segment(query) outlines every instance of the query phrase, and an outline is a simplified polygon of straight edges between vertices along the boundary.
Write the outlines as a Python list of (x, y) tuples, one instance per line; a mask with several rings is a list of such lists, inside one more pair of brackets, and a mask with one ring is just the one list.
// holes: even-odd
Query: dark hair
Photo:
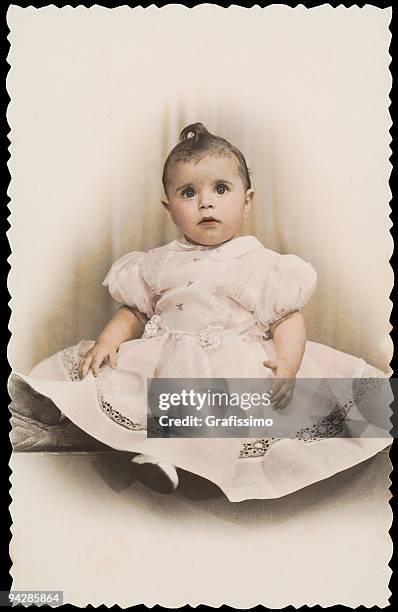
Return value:
[(170, 152), (165, 162), (162, 177), (163, 186), (166, 194), (168, 173), (170, 166), (181, 161), (185, 162), (196, 161), (207, 155), (223, 156), (234, 155), (238, 162), (240, 174), (243, 182), (246, 186), (246, 190), (251, 188), (250, 173), (245, 159), (242, 153), (233, 145), (223, 138), (210, 133), (202, 123), (198, 122), (187, 126), (180, 132), (180, 141)]

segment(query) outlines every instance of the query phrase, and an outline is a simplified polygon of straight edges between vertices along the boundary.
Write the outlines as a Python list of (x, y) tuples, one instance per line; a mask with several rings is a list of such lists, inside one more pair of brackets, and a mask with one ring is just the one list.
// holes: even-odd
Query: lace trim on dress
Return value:
[(78, 367), (79, 369), (79, 362), (80, 361), (76, 360), (75, 353), (72, 346), (60, 352), (61, 362), (65, 370), (69, 377), (73, 381), (79, 381)]
[[(345, 418), (353, 402), (352, 401), (349, 407), (340, 407), (321, 419), (313, 425), (309, 427), (305, 427), (297, 431), (295, 439), (305, 443), (319, 441), (328, 438), (337, 436), (342, 430)], [(244, 443), (240, 452), (239, 458), (254, 457), (265, 456), (271, 445), (284, 438), (263, 438), (248, 443)]]
[(367, 364), (360, 378), (356, 379), (356, 383), (354, 383), (354, 394), (356, 400), (362, 400), (364, 397), (369, 398), (373, 393), (377, 393), (380, 391), (380, 387), (385, 384), (383, 380), (390, 378), (386, 373), (369, 364)]
[(239, 458), (252, 457), (257, 457), (265, 455), (271, 445), (281, 440), (281, 438), (263, 438), (248, 442), (243, 444), (239, 454)]
[[(135, 421), (124, 415), (113, 407), (111, 402), (107, 398), (106, 370), (100, 367), (99, 375), (96, 379), (97, 395), (101, 409), (109, 418), (118, 424), (130, 430), (139, 431), (148, 430), (147, 427)], [(60, 352), (61, 362), (72, 381), (79, 380), (78, 370), (79, 364), (74, 347), (70, 347)], [(159, 433), (162, 429), (155, 424), (153, 427), (148, 428), (149, 429), (155, 433)]]
[[(310, 443), (319, 441), (338, 436), (342, 431), (347, 414), (355, 403), (355, 400), (350, 399), (343, 404), (334, 409), (329, 415), (321, 418), (311, 426), (304, 427), (297, 431), (295, 438), (301, 442), (306, 443)], [(360, 389), (354, 392), (356, 402), (364, 396), (369, 397), (369, 390), (377, 390), (382, 383), (380, 378), (388, 378), (386, 374), (373, 366), (367, 365), (362, 377), (358, 378)], [(270, 446), (283, 438), (263, 438), (243, 444), (238, 458), (256, 457), (263, 456), (268, 452)]]
[[(302, 428), (297, 431), (295, 438), (300, 442), (307, 443), (319, 441), (339, 435), (342, 431), (345, 419), (349, 411), (354, 404), (354, 400), (350, 399), (342, 405), (337, 407), (328, 415), (320, 419), (311, 426)], [(105, 369), (100, 368), (100, 375), (96, 379), (97, 391), (100, 407), (107, 416), (115, 422), (128, 429), (137, 431), (149, 429), (155, 433), (160, 433), (162, 429), (158, 424), (148, 427), (142, 425), (138, 422), (132, 420), (115, 409), (107, 398), (106, 377)], [(272, 438), (262, 438), (243, 443), (238, 458), (248, 458), (264, 456), (272, 445), (284, 438), (270, 437)], [(78, 373), (79, 361), (76, 356), (76, 350), (73, 346), (60, 352), (61, 362), (71, 381), (79, 381)], [(363, 374), (359, 379), (364, 386), (361, 393), (367, 394), (369, 388), (373, 385), (377, 388), (380, 384), (380, 378), (389, 378), (385, 373), (372, 366), (368, 365)], [(354, 395), (359, 400), (361, 390)]]
[(347, 404), (334, 410), (328, 415), (322, 418), (313, 425), (302, 428), (296, 433), (296, 439), (306, 442), (312, 442), (321, 440), (327, 438), (335, 437), (341, 433), (343, 428), (345, 418), (354, 402), (351, 399)]
[(99, 371), (98, 377), (96, 377), (97, 393), (100, 403), (100, 405), (103, 411), (111, 420), (128, 429), (133, 430), (140, 430), (147, 429), (138, 422), (132, 420), (121, 413), (112, 406), (111, 402), (106, 399), (108, 390), (107, 385), (106, 370), (103, 366)]

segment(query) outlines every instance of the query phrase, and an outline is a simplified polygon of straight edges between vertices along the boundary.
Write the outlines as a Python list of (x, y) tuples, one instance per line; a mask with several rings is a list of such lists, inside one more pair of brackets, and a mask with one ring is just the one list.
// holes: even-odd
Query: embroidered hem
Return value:
[[(311, 426), (304, 427), (297, 431), (294, 439), (304, 443), (310, 443), (334, 437), (342, 432), (345, 419), (349, 411), (354, 404), (354, 400), (350, 399), (342, 405), (338, 405), (329, 415), (321, 418)], [(118, 424), (130, 430), (136, 431), (149, 430), (158, 434), (163, 430), (156, 422), (151, 426), (145, 426), (127, 417), (113, 407), (111, 401), (107, 399), (106, 378), (106, 370), (100, 368), (100, 375), (96, 378), (97, 394), (100, 407), (109, 418)], [(269, 450), (271, 446), (284, 438), (272, 437), (270, 438), (262, 438), (243, 443), (239, 454), (239, 458), (263, 457)], [(61, 362), (70, 380), (75, 381), (79, 380), (78, 372), (79, 364), (74, 347), (70, 347), (60, 352)], [(358, 380), (365, 385), (365, 393), (376, 381), (376, 386), (380, 384), (380, 381), (371, 380), (387, 376), (370, 365)]]
[[(118, 424), (128, 429), (137, 431), (142, 430), (146, 430), (147, 428), (138, 422), (131, 419), (124, 415), (113, 407), (111, 403), (106, 397), (105, 369), (100, 368), (100, 373), (98, 378), (96, 379), (97, 395), (100, 407), (105, 414), (112, 420)], [(76, 359), (75, 349), (72, 346), (60, 352), (61, 362), (70, 378), (73, 382), (79, 380), (78, 372), (79, 364), (79, 360)]]

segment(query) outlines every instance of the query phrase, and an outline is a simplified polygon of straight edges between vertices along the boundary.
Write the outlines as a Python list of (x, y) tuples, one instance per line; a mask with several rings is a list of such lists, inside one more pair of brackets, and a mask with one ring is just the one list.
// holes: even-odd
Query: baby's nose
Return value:
[(202, 209), (213, 208), (214, 206), (214, 204), (211, 197), (209, 196), (207, 197), (201, 198), (199, 202), (199, 208)]

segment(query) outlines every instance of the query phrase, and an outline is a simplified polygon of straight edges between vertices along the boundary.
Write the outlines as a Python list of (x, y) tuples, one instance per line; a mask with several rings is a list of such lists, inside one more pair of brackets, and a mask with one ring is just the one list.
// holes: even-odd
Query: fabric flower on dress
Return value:
[(160, 334), (163, 330), (161, 319), (160, 315), (154, 315), (146, 324), (144, 329), (143, 338), (151, 338), (156, 336)]
[(213, 350), (217, 349), (220, 345), (222, 340), (223, 328), (218, 327), (209, 325), (205, 329), (199, 332), (198, 342), (203, 349), (207, 351)]

